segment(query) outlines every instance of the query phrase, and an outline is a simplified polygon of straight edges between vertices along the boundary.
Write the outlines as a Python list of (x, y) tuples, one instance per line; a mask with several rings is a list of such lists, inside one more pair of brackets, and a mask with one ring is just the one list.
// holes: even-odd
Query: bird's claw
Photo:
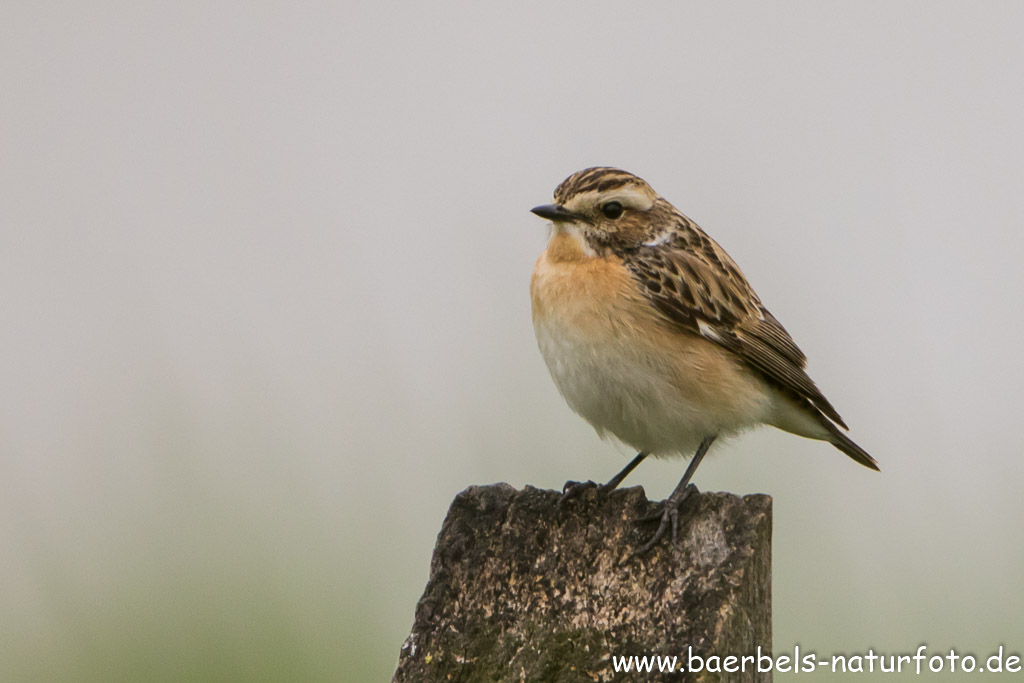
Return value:
[(652, 538), (635, 552), (634, 555), (641, 555), (645, 554), (655, 547), (665, 536), (670, 527), (671, 530), (671, 545), (676, 547), (678, 539), (679, 506), (691, 495), (699, 491), (694, 484), (689, 484), (675, 501), (671, 496), (665, 503), (660, 512), (637, 519), (641, 523), (659, 521), (659, 525)]
[(593, 489), (600, 491), (601, 487), (595, 482), (591, 480), (584, 482), (570, 481), (565, 482), (562, 490), (562, 494), (558, 502), (558, 507), (562, 508), (571, 500), (578, 497), (588, 490)]

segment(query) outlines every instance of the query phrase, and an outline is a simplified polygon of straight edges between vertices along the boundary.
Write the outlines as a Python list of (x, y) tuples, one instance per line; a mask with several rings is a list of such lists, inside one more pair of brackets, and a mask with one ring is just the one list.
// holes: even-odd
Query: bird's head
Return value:
[(671, 228), (671, 219), (674, 209), (641, 178), (623, 170), (607, 167), (593, 167), (574, 173), (559, 185), (554, 192), (555, 203), (534, 207), (532, 213), (552, 221), (554, 228), (553, 238), (570, 238), (585, 256), (598, 256), (608, 252), (640, 247)]

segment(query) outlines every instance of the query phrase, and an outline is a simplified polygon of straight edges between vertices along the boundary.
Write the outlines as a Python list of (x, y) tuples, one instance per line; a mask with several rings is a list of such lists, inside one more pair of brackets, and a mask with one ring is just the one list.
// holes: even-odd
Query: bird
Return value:
[[(538, 346), (555, 385), (567, 404), (603, 437), (613, 436), (636, 451), (638, 455), (598, 491), (612, 491), (647, 457), (692, 456), (685, 473), (659, 512), (645, 520), (659, 522), (656, 532), (636, 553), (647, 553), (670, 532), (673, 546), (677, 540), (679, 507), (696, 489), (690, 479), (714, 441), (766, 424), (800, 436), (828, 442), (861, 465), (879, 471), (878, 462), (846, 435), (847, 424), (805, 371), (806, 357), (780, 322), (769, 312), (729, 254), (696, 224), (639, 177), (616, 167), (590, 167), (572, 174), (554, 189), (553, 203), (534, 207), (532, 213), (552, 223), (546, 248), (536, 262), (530, 284), (533, 323)], [(562, 500), (569, 498), (594, 482), (566, 482)]]

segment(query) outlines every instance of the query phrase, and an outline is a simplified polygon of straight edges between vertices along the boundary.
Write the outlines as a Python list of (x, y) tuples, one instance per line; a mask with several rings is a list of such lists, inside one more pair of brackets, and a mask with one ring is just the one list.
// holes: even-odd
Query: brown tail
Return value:
[(880, 471), (878, 464), (871, 456), (854, 442), (834, 424), (829, 420), (823, 418), (821, 421), (828, 431), (830, 435), (829, 441), (837, 448), (858, 463), (876, 471)]

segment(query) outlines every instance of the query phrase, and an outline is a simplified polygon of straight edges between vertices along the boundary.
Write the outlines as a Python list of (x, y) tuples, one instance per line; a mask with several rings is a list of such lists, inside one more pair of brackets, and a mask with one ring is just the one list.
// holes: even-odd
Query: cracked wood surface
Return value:
[(771, 498), (765, 495), (738, 496), (722, 493), (700, 493), (681, 507), (678, 547), (663, 544), (641, 558), (630, 556), (654, 529), (635, 521), (658, 509), (639, 487), (617, 490), (601, 497), (592, 489), (560, 510), (558, 492), (500, 484), (470, 487), (456, 496), (439, 534), (431, 564), (430, 579), (416, 609), (413, 630), (403, 645), (393, 682), (472, 681), (771, 681), (770, 674), (680, 673), (616, 674), (611, 655), (678, 655), (684, 664), (688, 646), (703, 657), (754, 654), (758, 646), (771, 653)]

